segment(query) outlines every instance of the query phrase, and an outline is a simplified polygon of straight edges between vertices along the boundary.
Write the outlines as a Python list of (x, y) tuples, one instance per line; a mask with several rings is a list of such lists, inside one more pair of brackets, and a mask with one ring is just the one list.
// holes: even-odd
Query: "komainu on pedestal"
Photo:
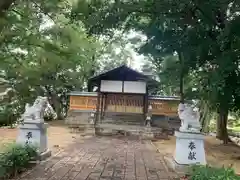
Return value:
[(197, 164), (205, 165), (206, 163), (204, 144), (204, 135), (200, 133), (201, 127), (199, 120), (199, 112), (195, 110), (189, 105), (180, 103), (178, 109), (178, 114), (181, 121), (181, 126), (179, 129), (179, 131), (175, 131), (176, 140), (176, 144), (175, 153), (173, 159), (172, 161), (171, 159), (171, 165), (172, 163), (174, 169), (181, 171), (185, 169), (190, 165)]
[(47, 98), (45, 97), (38, 96), (32, 106), (28, 104), (26, 104), (25, 109), (25, 111), (22, 117), (23, 119), (23, 123), (19, 125), (19, 133), (16, 141), (17, 143), (27, 145), (25, 144), (36, 146), (38, 150), (39, 155), (39, 159), (41, 160), (45, 159), (51, 155), (51, 151), (48, 149), (47, 138), (47, 130), (48, 124), (44, 122), (44, 115), (47, 111), (47, 113), (51, 113), (55, 120), (58, 117), (49, 103)]

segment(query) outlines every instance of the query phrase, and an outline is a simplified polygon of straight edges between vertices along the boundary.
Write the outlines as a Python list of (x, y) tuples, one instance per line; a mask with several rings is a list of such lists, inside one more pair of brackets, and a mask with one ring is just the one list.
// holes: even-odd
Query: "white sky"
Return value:
[(141, 68), (146, 60), (145, 60), (143, 55), (139, 55), (139, 54), (133, 51), (132, 54), (132, 58), (133, 60), (131, 66), (130, 64), (131, 68), (135, 69), (139, 71), (141, 71)]
[(139, 42), (136, 44), (130, 44), (130, 43), (125, 46), (127, 46), (126, 48), (129, 52), (130, 50), (131, 57), (129, 58), (133, 60), (127, 64), (132, 68), (136, 70), (141, 71), (141, 68), (146, 61), (145, 57), (143, 56), (145, 55), (141, 55), (137, 53), (134, 49), (134, 48), (139, 47), (140, 47), (142, 43), (147, 40), (147, 37), (142, 34), (141, 32), (131, 31), (126, 35), (128, 39), (137, 38), (139, 39)]

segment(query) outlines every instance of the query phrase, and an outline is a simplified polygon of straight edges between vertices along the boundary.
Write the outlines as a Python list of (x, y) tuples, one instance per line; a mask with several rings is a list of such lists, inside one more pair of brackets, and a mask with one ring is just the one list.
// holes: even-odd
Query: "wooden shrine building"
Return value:
[(167, 122), (168, 125), (170, 121), (174, 122), (178, 121), (177, 114), (177, 107), (179, 103), (179, 99), (175, 97), (170, 97), (150, 96), (147, 91), (156, 84), (156, 81), (143, 74), (140, 73), (124, 65), (96, 76), (89, 79), (88, 84), (88, 92), (79, 92), (75, 91), (70, 93), (70, 103), (69, 114), (66, 122), (69, 124), (86, 124), (91, 112), (95, 112), (95, 122), (98, 126), (111, 124), (115, 125), (140, 126), (144, 126), (149, 105), (152, 105), (153, 126), (161, 126)]

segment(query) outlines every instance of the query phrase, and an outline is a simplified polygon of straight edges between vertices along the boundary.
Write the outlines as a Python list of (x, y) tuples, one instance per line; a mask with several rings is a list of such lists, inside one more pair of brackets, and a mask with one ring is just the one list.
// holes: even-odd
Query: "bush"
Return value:
[(0, 101), (0, 127), (3, 126), (11, 126), (15, 124), (20, 117), (21, 115), (21, 109), (18, 105), (17, 103), (7, 103), (3, 101)]
[(233, 169), (231, 168), (218, 168), (206, 166), (192, 166), (194, 167), (190, 168), (190, 173), (188, 179), (193, 180), (240, 180), (240, 176), (236, 175)]
[(33, 147), (34, 146), (26, 145), (12, 144), (12, 145), (6, 148), (0, 155), (0, 178), (14, 176), (18, 173), (22, 171), (28, 167), (30, 163), (30, 161), (36, 159), (37, 155), (37, 148)]
[(3, 126), (7, 126), (11, 125), (10, 126), (12, 125), (17, 121), (18, 117), (14, 114), (13, 113), (8, 111), (4, 109), (5, 110), (0, 110), (0, 127)]

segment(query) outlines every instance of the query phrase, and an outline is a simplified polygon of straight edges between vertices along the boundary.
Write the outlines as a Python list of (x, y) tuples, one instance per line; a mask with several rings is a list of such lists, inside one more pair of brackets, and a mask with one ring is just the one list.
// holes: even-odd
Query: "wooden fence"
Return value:
[[(106, 112), (132, 113), (142, 114), (143, 112), (143, 104), (144, 106), (143, 96), (139, 95), (120, 95), (110, 94), (100, 100), (104, 102), (102, 103), (100, 101), (100, 105), (102, 104), (106, 108)], [(179, 101), (175, 100), (157, 99), (155, 99), (151, 97), (148, 101), (149, 104), (152, 105), (152, 114), (155, 115), (177, 116), (177, 108)], [(97, 98), (97, 96), (77, 95), (73, 95), (75, 96), (70, 96), (70, 110), (96, 110)]]
[(70, 110), (95, 110), (96, 108), (97, 101), (97, 97), (95, 96), (70, 96)]

